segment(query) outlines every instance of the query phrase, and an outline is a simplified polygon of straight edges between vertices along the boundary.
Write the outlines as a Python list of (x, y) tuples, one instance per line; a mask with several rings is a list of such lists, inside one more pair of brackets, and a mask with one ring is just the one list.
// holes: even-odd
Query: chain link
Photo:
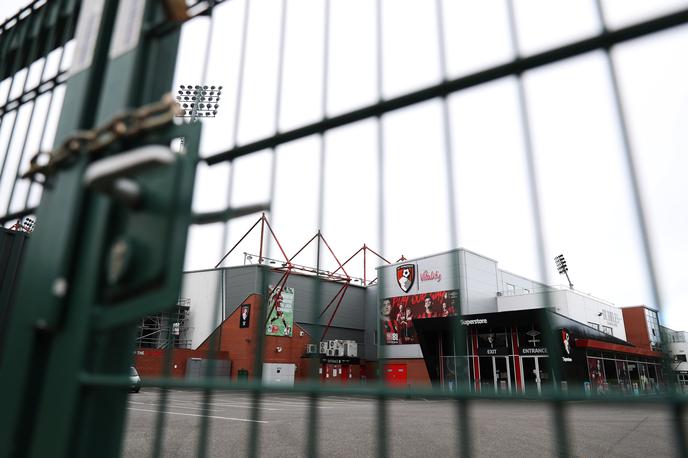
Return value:
[[(39, 152), (31, 158), (28, 171), (21, 176), (34, 180), (36, 175), (48, 176), (54, 173), (58, 167), (66, 165), (82, 154), (93, 154), (101, 151), (119, 140), (133, 137), (168, 124), (181, 112), (178, 104), (168, 92), (159, 101), (119, 115), (101, 127), (86, 131), (79, 131), (65, 140), (61, 146), (50, 152)], [(48, 155), (48, 161), (44, 164), (39, 164), (40, 157)]]

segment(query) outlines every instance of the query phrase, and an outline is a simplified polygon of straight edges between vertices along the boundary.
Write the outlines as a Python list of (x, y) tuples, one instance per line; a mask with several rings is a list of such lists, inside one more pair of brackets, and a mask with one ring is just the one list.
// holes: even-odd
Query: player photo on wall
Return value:
[(383, 299), (380, 310), (381, 327), (387, 345), (408, 344), (417, 344), (418, 340), (414, 327), (414, 320), (430, 318), (446, 318), (456, 316), (458, 311), (458, 290), (450, 290), (428, 293), (424, 293), (413, 295), (387, 298)]
[(270, 298), (268, 302), (268, 312), (269, 314), (266, 327), (266, 335), (273, 336), (292, 337), (294, 296), (294, 288), (286, 287), (275, 287), (271, 284), (269, 288), (270, 294)]
[(240, 328), (248, 328), (250, 325), (250, 304), (243, 304), (241, 305), (240, 316)]

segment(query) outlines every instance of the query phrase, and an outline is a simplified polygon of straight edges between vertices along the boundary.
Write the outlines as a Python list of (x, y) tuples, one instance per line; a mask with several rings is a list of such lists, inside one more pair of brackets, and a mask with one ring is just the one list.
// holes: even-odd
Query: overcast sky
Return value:
[[(269, 200), (273, 160), (276, 164), (272, 225), (289, 256), (311, 237), (319, 227), (318, 211), (319, 185), (323, 183), (322, 231), (342, 261), (365, 243), (392, 260), (421, 256), (461, 246), (498, 260), (500, 268), (540, 280), (516, 78), (507, 78), (448, 97), (453, 167), (448, 175), (441, 100), (434, 100), (383, 116), (383, 241), (379, 236), (378, 124), (372, 119), (328, 132), (324, 138), (324, 164), (320, 164), (321, 138), (314, 136), (236, 160), (229, 189), (230, 165), (199, 168), (194, 206), (197, 212)], [(524, 80), (544, 223), (548, 283), (562, 284), (552, 257), (563, 252), (567, 260), (575, 288), (619, 305), (653, 304), (605, 57), (600, 51), (525, 73)], [(240, 110), (235, 109), (245, 0), (230, 0), (216, 7), (206, 83), (224, 86), (218, 117), (204, 121), (202, 155), (223, 150), (317, 120), (324, 114), (336, 115), (378, 100), (375, 5), (372, 0), (331, 0), (327, 88), (323, 89), (324, 45), (324, 2), (288, 0), (281, 108), (276, 114), (279, 38), (282, 0), (256, 0), (251, 2)], [(688, 157), (688, 77), (688, 26), (620, 45), (613, 52), (637, 163), (664, 305), (664, 323), (672, 328), (688, 330), (688, 270), (684, 263), (688, 250), (688, 215), (686, 208)], [(442, 80), (435, 2), (424, 0), (384, 0), (383, 5), (382, 98), (393, 97)], [(443, 1), (447, 77), (453, 78), (514, 58), (505, 0), (473, 1)], [(595, 34), (600, 28), (593, 1), (519, 0), (515, 1), (520, 52), (525, 55)], [(186, 264), (187, 269), (210, 268), (260, 215), (254, 215), (231, 222), (225, 242), (222, 224), (192, 229)], [(201, 80), (209, 19), (197, 18), (184, 26), (175, 84), (196, 84)], [(608, 0), (603, 2), (609, 28), (619, 27), (687, 5), (687, 0)], [(453, 180), (458, 241), (450, 240), (447, 180)], [(257, 232), (224, 265), (243, 263), (243, 252), (258, 252)], [(23, 1), (4, 1), (1, 16), (8, 16)], [(314, 263), (313, 250), (296, 259), (305, 265)], [(351, 274), (362, 276), (361, 262), (350, 269)], [(271, 256), (278, 257), (275, 246), (270, 244)]]

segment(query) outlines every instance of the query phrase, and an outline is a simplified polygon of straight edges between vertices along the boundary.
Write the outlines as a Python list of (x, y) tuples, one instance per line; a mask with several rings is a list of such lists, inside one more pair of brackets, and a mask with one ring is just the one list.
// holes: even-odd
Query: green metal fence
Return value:
[[(376, 122), (379, 182), (383, 183), (384, 115), (430, 100), (441, 101), (449, 218), (447, 230), (453, 242), (458, 239), (452, 157), (452, 134), (447, 96), (505, 77), (515, 77), (526, 145), (524, 160), (528, 173), (540, 273), (547, 278), (536, 166), (529, 134), (528, 108), (522, 76), (525, 72), (591, 52), (602, 50), (609, 74), (645, 262), (655, 304), (662, 304), (628, 130), (611, 51), (616, 45), (688, 23), (688, 8), (611, 31), (606, 28), (601, 5), (596, 2), (601, 29), (594, 36), (534, 54), (520, 56), (512, 1), (508, 3), (514, 58), (506, 63), (453, 79), (446, 75), (443, 2), (436, 2), (438, 41), (443, 78), (441, 82), (391, 98), (382, 97), (382, 1), (376, 3), (378, 79), (376, 103), (335, 116), (327, 116), (329, 1), (325, 0), (323, 27), (325, 46), (321, 120), (282, 132), (276, 119), (273, 135), (199, 158), (201, 123), (174, 123), (177, 107), (165, 94), (170, 92), (183, 22), (204, 15), (216, 26), (213, 13), (219, 2), (96, 0), (35, 1), (0, 27), (0, 79), (9, 81), (11, 95), (0, 106), (0, 123), (10, 126), (9, 140), (0, 151), (0, 222), (7, 225), (27, 215), (36, 215), (37, 227), (29, 241), (15, 308), (8, 324), (0, 367), (3, 409), (0, 418), (0, 456), (115, 456), (121, 452), (130, 366), (137, 324), (143, 316), (171, 311), (177, 306), (188, 226), (195, 224), (226, 223), (233, 218), (270, 209), (275, 195), (264, 205), (231, 207), (213, 213), (191, 214), (191, 200), (197, 163), (214, 166), (310, 136), (319, 137), (321, 159), (327, 155), (324, 137), (332, 129), (370, 119)], [(212, 379), (193, 381), (170, 378), (171, 346), (166, 356), (166, 377), (144, 381), (146, 387), (202, 390), (206, 415), (214, 392), (244, 391), (253, 398), (252, 420), (260, 420), (260, 399), (273, 392), (309, 395), (308, 436), (303, 453), (313, 457), (322, 453), (318, 401), (329, 394), (376, 397), (376, 455), (390, 455), (388, 401), (400, 392), (378, 381), (364, 386), (333, 387), (321, 385), (315, 372), (310, 380), (286, 389), (259, 383), (265, 336), (261, 334), (255, 355), (256, 381), (223, 382)], [(499, 396), (474, 393), (466, 382), (450, 392), (427, 388), (403, 394), (411, 397), (443, 399), (456, 405), (458, 451), (465, 457), (478, 452), (471, 444), (470, 408), (479, 399), (551, 404), (559, 456), (571, 454), (566, 412), (567, 402), (588, 400), (583, 391), (561, 391), (554, 386), (539, 395)], [(658, 397), (633, 399), (611, 396), (595, 399), (603, 403), (658, 403), (672, 408), (675, 451), (682, 456), (688, 455), (683, 425), (684, 397), (677, 392), (668, 361), (664, 364), (668, 388)], [(155, 456), (162, 454), (168, 391), (161, 391), (153, 448)], [(245, 2), (235, 122), (239, 118), (250, 2)], [(282, 0), (276, 106), (281, 104), (281, 82), (284, 57), (284, 31), (288, 0)], [(205, 414), (200, 423), (197, 454), (208, 455), (209, 419)], [(251, 456), (259, 455), (260, 422), (250, 423), (249, 448)], [(379, 246), (389, 232), (384, 219), (385, 201), (379, 195)], [(50, 138), (47, 114), (61, 107), (54, 142)], [(317, 217), (320, 226), (325, 218), (322, 169)], [(464, 328), (455, 329), (455, 342), (466, 342)], [(548, 345), (551, 359), (561, 357), (558, 345)], [(48, 144), (52, 145), (52, 154), (36, 154)], [(25, 75), (30, 71), (40, 75), (36, 84)], [(265, 322), (266, 312), (261, 306), (257, 322)], [(379, 341), (379, 359), (385, 358), (385, 346)], [(324, 302), (318, 290), (312, 304)], [(541, 319), (547, 329), (548, 316), (543, 310)], [(267, 291), (267, 275), (263, 275), (262, 290)], [(558, 366), (553, 365), (555, 379), (559, 379)]]

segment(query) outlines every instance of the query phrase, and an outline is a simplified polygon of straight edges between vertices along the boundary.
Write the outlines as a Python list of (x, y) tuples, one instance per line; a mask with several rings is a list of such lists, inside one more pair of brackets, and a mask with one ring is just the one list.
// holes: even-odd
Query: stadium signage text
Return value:
[(467, 326), (474, 325), (483, 324), (487, 324), (488, 320), (484, 318), (480, 319), (460, 320), (461, 325)]
[(437, 270), (432, 271), (424, 270), (420, 275), (420, 279), (422, 282), (431, 281), (435, 281), (440, 282), (442, 278), (442, 274)]
[(521, 354), (528, 355), (530, 355), (547, 354), (548, 352), (547, 348), (541, 347), (536, 347), (532, 348), (522, 348), (521, 350)]

